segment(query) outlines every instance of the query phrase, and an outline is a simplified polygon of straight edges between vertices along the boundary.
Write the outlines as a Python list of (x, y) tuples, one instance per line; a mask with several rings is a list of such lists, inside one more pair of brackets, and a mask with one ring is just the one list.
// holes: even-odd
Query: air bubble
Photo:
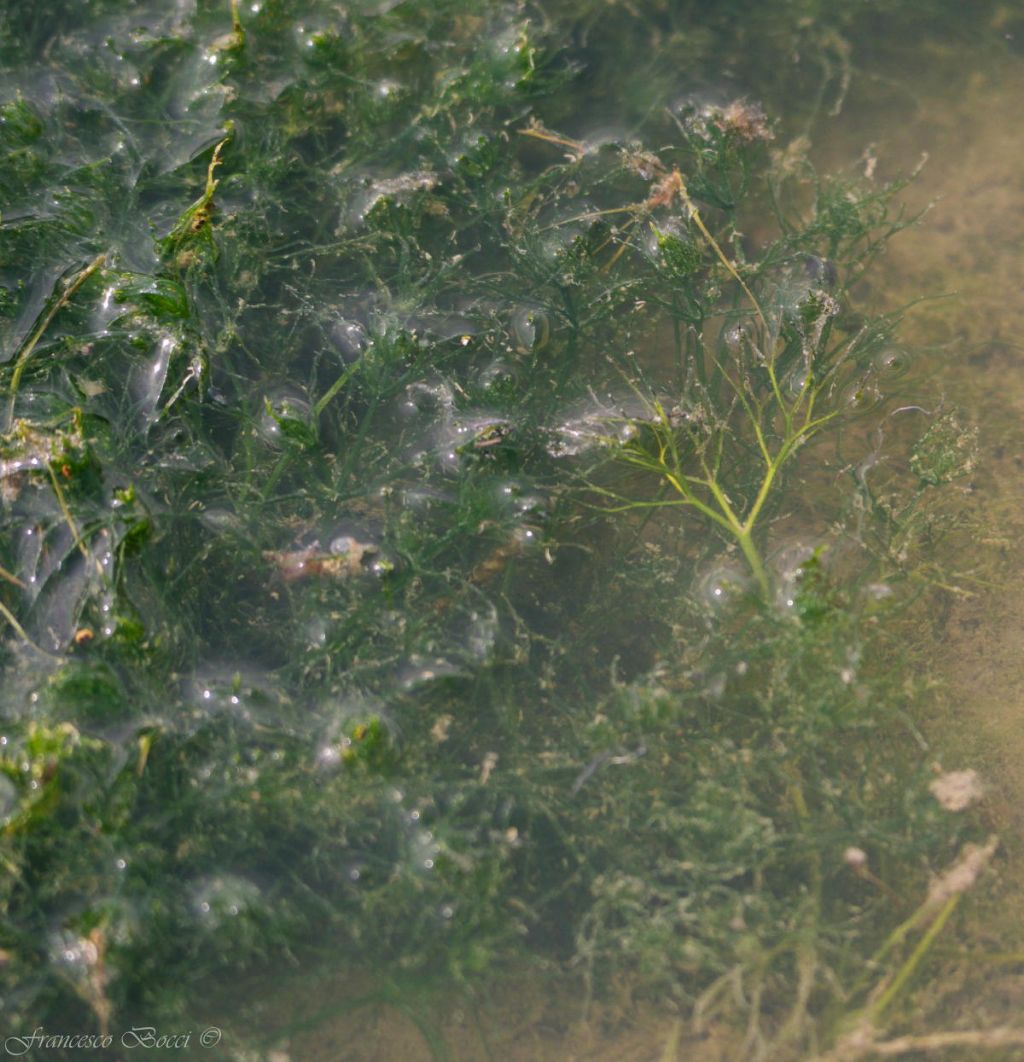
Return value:
[(896, 347), (891, 347), (882, 351), (875, 360), (875, 366), (879, 372), (892, 377), (901, 375), (906, 371), (910, 363), (910, 355), (906, 350)]
[(748, 325), (742, 324), (738, 324), (725, 328), (722, 333), (722, 341), (727, 350), (734, 355), (738, 354), (742, 351), (744, 346), (750, 339), (750, 329)]
[(516, 350), (520, 353), (536, 352), (544, 348), (550, 340), (550, 321), (544, 312), (535, 308), (524, 307), (514, 313), (511, 320), (512, 334)]
[(357, 322), (341, 318), (331, 328), (331, 338), (336, 348), (342, 356), (343, 360), (349, 363), (356, 361), (365, 352), (369, 345), (369, 340), (365, 328)]
[(256, 429), (257, 435), (266, 443), (275, 448), (283, 446), (286, 440), (281, 421), (289, 421), (298, 422), (312, 428), (312, 411), (310, 403), (304, 395), (294, 389), (282, 388), (267, 395), (263, 401)]
[(748, 593), (751, 584), (749, 575), (739, 563), (726, 561), (715, 564), (704, 574), (698, 578), (697, 591), (701, 599), (716, 612), (726, 607)]
[(248, 879), (233, 874), (211, 875), (195, 883), (191, 890), (191, 905), (201, 922), (214, 929), (227, 919), (233, 919), (256, 905), (262, 899), (262, 890)]
[(781, 607), (790, 611), (795, 607), (799, 585), (805, 574), (805, 565), (814, 558), (821, 545), (796, 542), (780, 550), (773, 559), (772, 566), (775, 570), (778, 589), (776, 601)]
[(880, 390), (875, 382), (871, 377), (867, 376), (845, 388), (841, 395), (841, 402), (852, 410), (859, 412), (870, 410), (881, 401), (882, 395)]

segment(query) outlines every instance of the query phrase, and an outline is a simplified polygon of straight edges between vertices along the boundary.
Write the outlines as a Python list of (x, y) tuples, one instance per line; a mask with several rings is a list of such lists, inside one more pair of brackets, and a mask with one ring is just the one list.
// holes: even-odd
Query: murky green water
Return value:
[[(1020, 89), (1024, 16), (1014, 5), (686, 4), (268, 3), (91, 4), (1, 11), (0, 498), (2, 921), (0, 976), (4, 1029), (34, 1057), (79, 1057), (70, 1045), (24, 1040), (33, 1033), (111, 1036), (107, 1058), (131, 1053), (125, 1030), (152, 1025), (171, 1054), (246, 1058), (869, 1058), (870, 1042), (950, 1033), (954, 1057), (1012, 1057), (1019, 997), (1020, 761), (1016, 732), (1017, 320), (1021, 313), (1019, 143), (1007, 123)], [(914, 229), (903, 220), (938, 199)]]

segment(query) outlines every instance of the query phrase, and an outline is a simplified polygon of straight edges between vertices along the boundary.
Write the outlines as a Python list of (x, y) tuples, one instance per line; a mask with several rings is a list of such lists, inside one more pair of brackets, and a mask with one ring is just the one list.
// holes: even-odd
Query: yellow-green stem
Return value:
[(961, 899), (962, 893), (957, 893), (949, 898), (915, 948), (885, 991), (869, 1008), (868, 1016), (872, 1023), (893, 1000), (913, 973), (952, 914)]
[(36, 346), (54, 318), (90, 276), (103, 266), (106, 260), (107, 251), (95, 258), (69, 281), (63, 291), (44, 316), (14, 359), (14, 369), (10, 387), (10, 395), (6, 429), (10, 430), (13, 425), (16, 399), (21, 379), (28, 361)]
[(769, 600), (770, 590), (770, 584), (759, 553), (753, 542), (749, 529), (733, 529), (740, 547), (757, 582), (761, 593), (765, 601)]

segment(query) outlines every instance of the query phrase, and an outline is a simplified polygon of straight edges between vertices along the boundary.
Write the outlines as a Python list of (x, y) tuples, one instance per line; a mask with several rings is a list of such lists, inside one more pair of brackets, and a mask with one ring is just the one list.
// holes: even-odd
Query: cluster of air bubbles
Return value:
[(248, 711), (244, 706), (241, 696), (237, 693), (216, 688), (212, 686), (203, 685), (199, 695), (204, 707), (232, 710), (241, 717), (249, 721), (250, 717)]
[(512, 480), (500, 483), (497, 489), (500, 505), (515, 516), (542, 518), (546, 515), (547, 500), (543, 494), (530, 488), (527, 484)]
[(475, 373), (474, 382), (476, 387), (483, 391), (488, 391), (514, 382), (516, 376), (514, 368), (503, 358), (498, 357), (491, 360), (478, 368)]
[(396, 723), (381, 699), (375, 696), (363, 693), (350, 693), (328, 700), (322, 711), (323, 725), (314, 742), (313, 759), (315, 766), (322, 771), (331, 772), (342, 767), (356, 746), (353, 736), (365, 729), (370, 721), (391, 736), (397, 733)]
[[(432, 190), (437, 186), (439, 179), (436, 173), (426, 170), (414, 170), (393, 177), (376, 179), (368, 174), (357, 184), (347, 214), (347, 221), (352, 225), (362, 225), (378, 202), (385, 199), (398, 203), (407, 202), (418, 193)], [(388, 96), (381, 96), (380, 100), (388, 100)]]
[(408, 856), (414, 870), (430, 871), (435, 868), (437, 860), (441, 847), (432, 831), (423, 827), (421, 823), (421, 814), (418, 810), (414, 809), (406, 815), (407, 842)]
[(831, 293), (837, 282), (835, 266), (831, 261), (806, 254), (797, 260), (785, 263), (772, 271), (766, 279), (766, 288), (762, 301), (773, 317), (791, 322), (803, 333), (810, 333), (809, 338), (816, 340), (826, 321), (840, 313), (840, 304)]
[(518, 53), (520, 40), (520, 32), (518, 27), (514, 25), (509, 25), (499, 32), (490, 36), (490, 43), (495, 55), (503, 57)]
[[(34, 522), (26, 525), (17, 542), (18, 564), (30, 599), (35, 601), (52, 575), (62, 569), (78, 583), (83, 582), (83, 573), (73, 559), (64, 559), (64, 550), (75, 540), (65, 525), (47, 526)], [(62, 598), (69, 600), (74, 597), (74, 587), (70, 583)]]
[(599, 213), (593, 204), (584, 200), (573, 204), (568, 208), (562, 208), (545, 214), (541, 220), (541, 250), (552, 264), (569, 257), (578, 241), (583, 240), (591, 229)]
[(454, 409), (455, 399), (451, 386), (442, 380), (423, 380), (409, 384), (400, 396), (398, 408), (401, 415), (406, 418), (424, 418), (433, 420), (440, 416), (446, 416)]
[(406, 794), (400, 789), (394, 786), (387, 794), (398, 815), (398, 823), (402, 832), (406, 858), (414, 874), (434, 870), (439, 856), (442, 850), (442, 846), (431, 829), (427, 828), (426, 817), (431, 805), (413, 804), (412, 808), (406, 806)]
[[(433, 459), (440, 468), (448, 472), (457, 472), (466, 458), (484, 453), (502, 442), (510, 430), (507, 420), (495, 414), (477, 413), (453, 414), (434, 426), (432, 447)], [(420, 453), (421, 458), (427, 455)]]
[(795, 608), (801, 580), (805, 577), (805, 565), (817, 554), (819, 546), (798, 542), (782, 548), (773, 557), (772, 564), (775, 574), (776, 598), (777, 606), (785, 611), (791, 611)]
[[(675, 103), (670, 108), (690, 133), (706, 138), (712, 135), (719, 136), (723, 133), (735, 140), (748, 143), (771, 140), (774, 135), (761, 104), (741, 98), (727, 98), (721, 91), (703, 95), (703, 97), (691, 96)], [(714, 94), (718, 99), (711, 99)]]
[[(111, 637), (115, 632), (114, 603), (114, 594), (108, 591), (100, 598), (100, 613), (102, 617), (102, 623), (101, 632), (104, 637)], [(109, 550), (104, 553), (103, 559), (106, 563), (102, 564), (104, 569), (109, 569), (112, 556)]]
[(279, 697), (275, 696), (272, 687), (262, 685), (256, 677), (244, 677), (240, 671), (231, 672), (227, 667), (222, 668), (215, 665), (207, 665), (186, 684), (186, 696), (198, 717), (204, 720), (213, 716), (228, 716), (246, 724), (274, 724), (277, 714), (273, 706), (279, 703)]
[(304, 24), (296, 25), (294, 32), (298, 43), (300, 47), (311, 48), (326, 41), (326, 36), (323, 28), (311, 27)]
[(409, 333), (431, 337), (438, 340), (455, 341), (462, 347), (468, 347), (473, 337), (481, 331), (480, 324), (464, 316), (453, 314), (417, 314), (405, 318), (402, 322), (402, 327)]
[(203, 925), (213, 929), (257, 907), (263, 897), (260, 888), (250, 880), (234, 874), (216, 874), (201, 879), (193, 884), (189, 892), (189, 906)]
[(38, 452), (25, 452), (20, 455), (5, 459), (0, 459), (0, 481), (9, 477), (13, 477), (25, 472), (41, 470), (44, 466), (43, 457)]
[(589, 398), (573, 404), (554, 428), (547, 448), (552, 457), (576, 456), (601, 446), (625, 443), (636, 436), (639, 423), (653, 419), (656, 415), (652, 407), (639, 396), (631, 392), (617, 395), (609, 394), (600, 397), (591, 391)]

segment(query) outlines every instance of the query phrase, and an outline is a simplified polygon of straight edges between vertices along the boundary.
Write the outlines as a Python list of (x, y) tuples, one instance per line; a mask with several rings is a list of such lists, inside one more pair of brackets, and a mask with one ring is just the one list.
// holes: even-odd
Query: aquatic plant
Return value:
[[(899, 317), (867, 323), (844, 310), (839, 271), (855, 275), (884, 242), (908, 224), (901, 211), (892, 217), (889, 205), (904, 182), (859, 193), (853, 184), (842, 186), (842, 220), (829, 216), (839, 188), (834, 184), (819, 185), (807, 222), (801, 226), (778, 214), (783, 234), (754, 261), (742, 265), (752, 284), (766, 290), (759, 299), (705, 224), (678, 169), (671, 170), (648, 201), (631, 208), (639, 221), (653, 206), (670, 207), (675, 203), (692, 234), (687, 241), (661, 232), (652, 222), (662, 267), (680, 289), (676, 295), (690, 306), (682, 318), (690, 324), (681, 387), (671, 398), (645, 397), (645, 417), (629, 422), (623, 439), (607, 438), (622, 462), (670, 487), (669, 497), (630, 499), (597, 484), (593, 489), (611, 500), (610, 512), (679, 506), (699, 512), (739, 546), (765, 599), (772, 589), (754, 533), (763, 511), (778, 489), (780, 474), (796, 452), (836, 417), (856, 415), (861, 387), (850, 379), (889, 343)], [(726, 137), (719, 152), (735, 151), (735, 143), (764, 140), (770, 135), (760, 113), (747, 106), (680, 127), (691, 147), (695, 139), (707, 164), (709, 129)], [(746, 301), (746, 315), (702, 300), (697, 287), (708, 280), (698, 244), (705, 244)], [(735, 241), (738, 230), (734, 212), (726, 214), (723, 240)], [(777, 213), (785, 174), (772, 185)], [(653, 156), (649, 163), (656, 171), (665, 172)]]
[[(260, 6), (66, 5), (58, 34), (31, 8), (2, 14), (0, 51), (24, 76), (1, 106), (3, 215), (0, 608), (3, 623), (0, 759), (2, 1000), (11, 1030), (60, 1020), (99, 1029), (196, 1013), (216, 980), (249, 968), (274, 983), (282, 957), (300, 956), (306, 971), (341, 961), (383, 988), (365, 1006), (445, 983), (472, 992), (515, 962), (543, 959), (599, 994), (619, 974), (701, 1020), (732, 1020), (724, 989), (747, 986), (750, 1051), (770, 1037), (799, 1048), (828, 1023), (832, 984), (855, 982), (872, 950), (907, 913), (878, 882), (921, 881), (979, 828), (937, 807), (919, 749), (897, 711), (887, 604), (908, 604), (928, 498), (972, 463), (975, 440), (951, 412), (909, 442), (911, 484), (866, 482), (864, 437), (896, 396), (895, 317), (872, 318), (850, 291), (904, 220), (894, 184), (817, 175), (793, 138), (748, 96), (682, 90), (717, 61), (750, 5), (673, 5), (639, 20), (584, 2), (541, 18), (525, 7), (455, 0), (367, 7), (268, 0)], [(806, 443), (827, 436), (846, 491), (826, 504), (860, 549), (848, 572), (811, 548), (774, 579), (788, 591), (783, 615), (728, 591), (705, 601), (698, 587), (732, 562), (718, 531), (741, 550), (765, 598), (773, 585), (763, 529), (782, 506), (799, 507), (786, 475), (824, 459)], [(623, 81), (622, 59), (652, 53), (652, 36), (665, 36), (656, 79)], [(851, 845), (870, 853), (871, 877), (853, 875), (840, 854)], [(623, 90), (592, 122), (585, 102), (611, 83)], [(772, 32), (801, 35), (803, 8), (785, 26), (771, 13)], [(705, 518), (679, 527), (666, 505)]]

